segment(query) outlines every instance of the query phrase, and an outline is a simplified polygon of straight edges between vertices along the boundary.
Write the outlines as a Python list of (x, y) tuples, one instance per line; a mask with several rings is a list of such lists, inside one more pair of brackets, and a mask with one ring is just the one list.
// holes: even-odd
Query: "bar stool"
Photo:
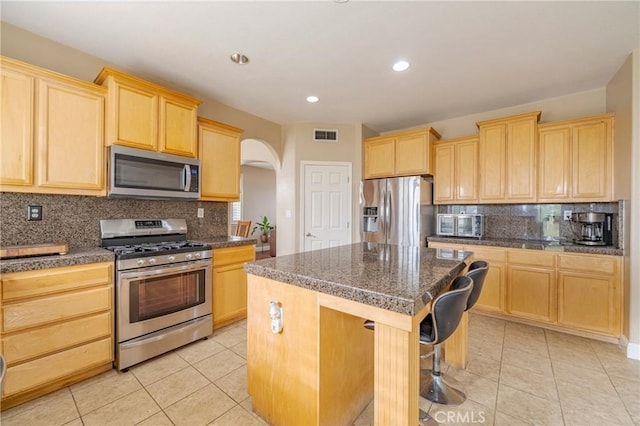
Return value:
[(433, 366), (429, 375), (422, 375), (420, 395), (430, 401), (445, 405), (458, 405), (465, 401), (465, 394), (447, 383), (442, 376), (440, 369), (441, 349), (442, 345), (455, 331), (461, 320), (474, 285), (473, 279), (467, 275), (456, 277), (452, 283), (451, 289), (437, 297), (433, 303), (431, 311), (420, 324), (420, 344), (434, 344), (433, 352), (420, 357), (425, 358), (433, 354)]
[[(420, 344), (435, 344), (433, 352), (421, 356), (421, 358), (426, 358), (433, 355), (433, 365), (432, 370), (422, 370), (421, 379), (421, 396), (433, 402), (445, 405), (460, 405), (466, 398), (465, 394), (456, 388), (455, 381), (443, 374), (440, 370), (441, 348), (440, 343), (446, 339), (436, 335), (435, 338), (438, 342), (434, 341), (433, 324), (433, 319), (429, 320), (429, 314), (421, 324), (421, 333)], [(475, 261), (469, 266), (468, 271), (465, 277), (472, 279), (473, 283), (473, 287), (466, 303), (464, 311), (467, 311), (473, 307), (479, 298), (488, 270), (489, 264), (485, 261)], [(454, 326), (451, 334), (455, 331), (462, 317), (462, 313)]]

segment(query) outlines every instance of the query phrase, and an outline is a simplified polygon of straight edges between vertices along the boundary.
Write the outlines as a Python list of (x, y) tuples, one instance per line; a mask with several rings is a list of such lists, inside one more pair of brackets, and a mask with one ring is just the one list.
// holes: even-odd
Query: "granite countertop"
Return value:
[(247, 273), (285, 283), (412, 316), (416, 314), (456, 276), (465, 268), (464, 260), (472, 254), (468, 252), (449, 251), (446, 253), (422, 247), (408, 247), (371, 243), (354, 244), (272, 258), (246, 263), (244, 268)]
[(82, 248), (73, 248), (65, 255), (53, 255), (29, 257), (14, 259), (5, 259), (0, 261), (0, 273), (20, 272), (84, 264), (104, 262), (114, 262), (114, 255), (111, 251), (97, 247), (84, 247)]
[[(95, 246), (89, 247), (73, 248), (65, 255), (55, 255), (28, 257), (15, 259), (5, 259), (0, 261), (0, 273), (20, 272), (83, 264), (96, 263), (108, 261), (114, 262), (114, 255), (111, 251)], [(212, 245), (213, 249), (256, 244), (256, 240), (252, 239), (232, 236), (222, 236), (204, 240), (208, 243)]]
[(484, 238), (480, 239), (474, 238), (452, 237), (431, 236), (427, 237), (427, 242), (449, 243), (453, 244), (476, 245), (526, 249), (574, 253), (597, 254), (621, 256), (624, 255), (624, 250), (611, 246), (591, 246), (581, 245), (568, 241), (527, 240), (525, 239), (496, 239)]
[(220, 237), (207, 238), (202, 241), (212, 245), (213, 249), (232, 247), (237, 246), (248, 245), (252, 245), (257, 244), (257, 239), (248, 238), (233, 236), (218, 236)]

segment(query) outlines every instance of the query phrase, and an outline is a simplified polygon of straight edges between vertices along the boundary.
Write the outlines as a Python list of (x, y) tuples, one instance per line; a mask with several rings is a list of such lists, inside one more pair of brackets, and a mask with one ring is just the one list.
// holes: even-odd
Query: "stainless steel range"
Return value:
[(185, 219), (117, 219), (119, 220), (100, 220), (101, 246), (114, 252), (116, 257), (115, 282), (116, 337), (115, 342), (116, 368), (120, 370), (209, 335), (212, 331), (212, 247), (205, 243), (186, 240), (187, 228)]

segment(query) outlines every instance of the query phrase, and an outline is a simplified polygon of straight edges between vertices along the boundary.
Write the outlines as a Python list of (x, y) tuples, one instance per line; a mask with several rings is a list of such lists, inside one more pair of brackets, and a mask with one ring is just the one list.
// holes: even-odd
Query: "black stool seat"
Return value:
[(434, 344), (433, 359), (433, 368), (428, 376), (421, 380), (421, 386), (420, 395), (430, 401), (445, 405), (460, 405), (466, 398), (464, 393), (447, 383), (441, 375), (440, 368), (441, 346), (455, 331), (458, 326), (467, 307), (467, 303), (474, 286), (473, 279), (465, 275), (454, 278), (450, 290), (440, 295), (433, 301), (431, 313), (426, 316), (420, 325), (420, 344)]

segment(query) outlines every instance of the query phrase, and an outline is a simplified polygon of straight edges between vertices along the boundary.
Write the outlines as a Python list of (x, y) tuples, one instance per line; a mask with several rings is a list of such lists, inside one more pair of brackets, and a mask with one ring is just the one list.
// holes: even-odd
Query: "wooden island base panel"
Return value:
[[(268, 259), (246, 264), (245, 269), (248, 273), (248, 328), (247, 357), (248, 393), (253, 397), (253, 410), (270, 424), (279, 425), (302, 424), (308, 425), (351, 424), (373, 398), (375, 425), (401, 424), (418, 425), (420, 368), (419, 324), (429, 312), (432, 299), (445, 288), (466, 266), (464, 261), (471, 253), (454, 251), (455, 257), (440, 258), (434, 249), (362, 243), (345, 246)], [(273, 300), (282, 308), (282, 331), (274, 334), (271, 329), (270, 305)], [(376, 322), (374, 332), (363, 328), (365, 318)]]

